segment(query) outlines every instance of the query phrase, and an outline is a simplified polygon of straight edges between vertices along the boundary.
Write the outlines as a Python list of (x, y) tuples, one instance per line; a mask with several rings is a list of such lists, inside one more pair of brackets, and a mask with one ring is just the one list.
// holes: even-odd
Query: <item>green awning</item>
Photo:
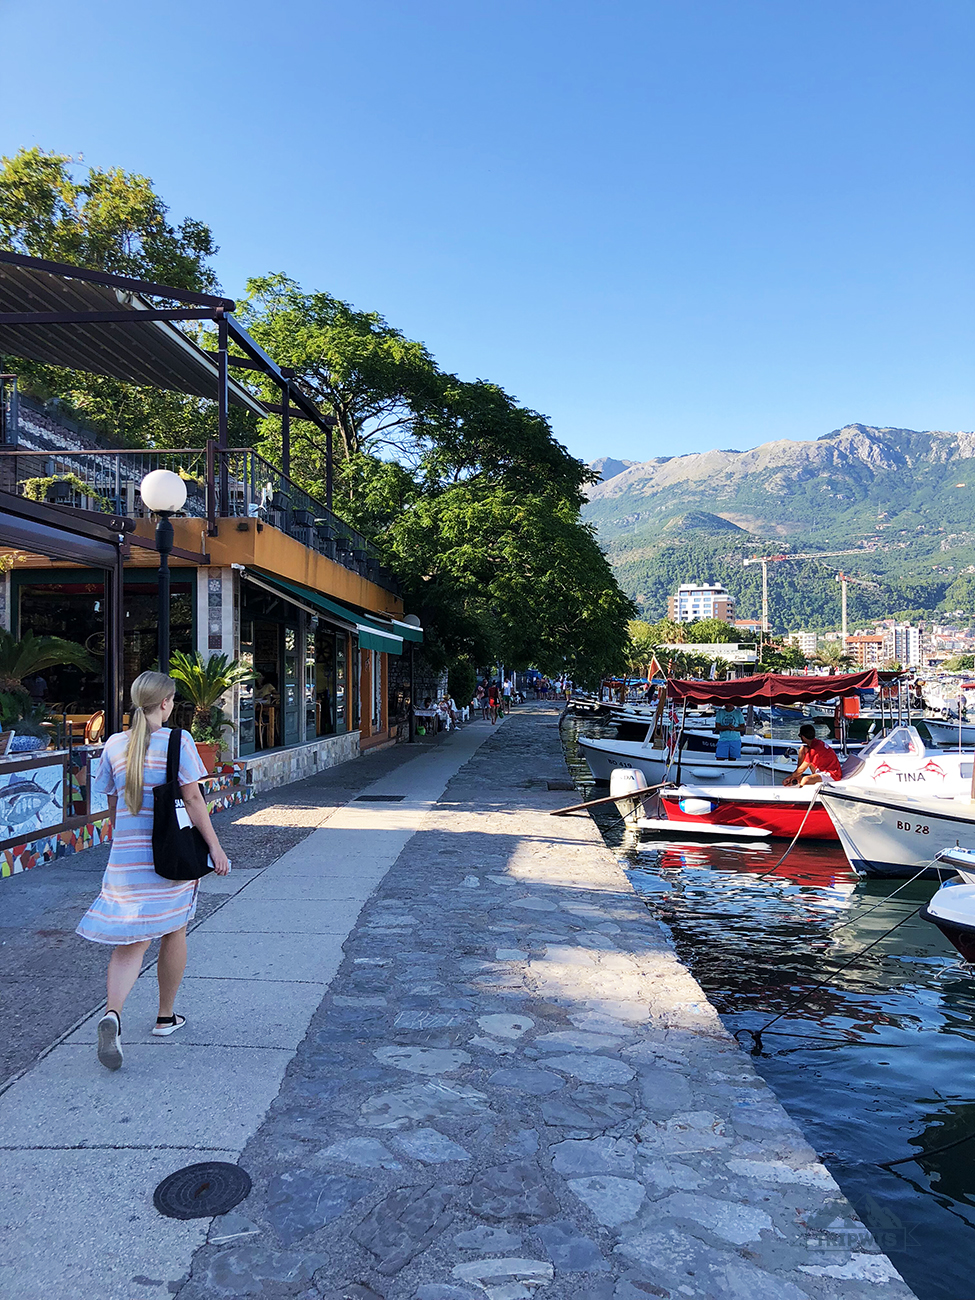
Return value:
[(278, 590), (282, 595), (300, 600), (328, 615), (339, 619), (357, 633), (360, 647), (390, 654), (401, 655), (403, 651), (403, 636), (399, 634), (399, 627), (394, 632), (392, 622), (387, 625), (377, 619), (360, 613), (314, 590), (257, 569), (256, 574), (262, 582)]
[(401, 636), (404, 640), (418, 643), (422, 643), (424, 639), (424, 632), (422, 627), (413, 625), (389, 616), (389, 620), (391, 625), (391, 630), (397, 635)]

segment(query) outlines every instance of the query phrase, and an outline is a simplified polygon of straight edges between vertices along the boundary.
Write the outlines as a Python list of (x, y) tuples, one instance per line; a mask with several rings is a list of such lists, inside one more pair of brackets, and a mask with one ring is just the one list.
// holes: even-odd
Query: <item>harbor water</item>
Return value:
[[(636, 838), (611, 804), (592, 813), (651, 912), (669, 926), (678, 952), (769, 1083), (920, 1300), (972, 1300), (975, 1295), (971, 1261), (975, 1252), (975, 978), (941, 934), (915, 914), (937, 888), (934, 882), (861, 881), (849, 868), (837, 842), (802, 841), (780, 862), (789, 841), (694, 843), (676, 833)], [(614, 728), (566, 716), (563, 731), (567, 761), (581, 789), (590, 789), (591, 777), (575, 743), (577, 735), (613, 736)], [(751, 1034), (778, 1017), (757, 1043)], [(886, 1170), (882, 1163), (916, 1157)]]

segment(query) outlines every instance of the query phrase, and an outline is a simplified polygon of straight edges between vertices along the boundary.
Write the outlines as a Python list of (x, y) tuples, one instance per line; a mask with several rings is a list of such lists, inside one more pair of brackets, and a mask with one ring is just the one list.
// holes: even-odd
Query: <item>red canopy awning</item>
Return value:
[(760, 674), (727, 681), (669, 680), (667, 685), (669, 699), (696, 704), (735, 704), (803, 703), (846, 695), (859, 690), (874, 689), (878, 687), (878, 674), (875, 668), (856, 673), (832, 676), (792, 676), (781, 674)]

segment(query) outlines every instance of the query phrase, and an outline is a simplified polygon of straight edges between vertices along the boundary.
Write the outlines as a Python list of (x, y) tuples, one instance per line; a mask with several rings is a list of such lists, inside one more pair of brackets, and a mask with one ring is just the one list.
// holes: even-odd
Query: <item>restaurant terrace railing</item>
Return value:
[(398, 595), (398, 583), (365, 537), (250, 448), (220, 451), (213, 439), (203, 448), (152, 450), (0, 450), (0, 488), (25, 496), (28, 483), (53, 503), (134, 518), (149, 517), (138, 488), (145, 475), (157, 468), (178, 473), (187, 485), (187, 499), (181, 514), (205, 520), (212, 530), (220, 518), (255, 518), (284, 532), (310, 548)]

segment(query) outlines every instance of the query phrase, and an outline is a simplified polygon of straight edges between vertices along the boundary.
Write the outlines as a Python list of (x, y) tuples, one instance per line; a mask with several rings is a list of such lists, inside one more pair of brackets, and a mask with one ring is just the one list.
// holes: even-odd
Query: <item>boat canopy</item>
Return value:
[(668, 697), (672, 700), (698, 704), (766, 704), (778, 702), (804, 703), (842, 696), (878, 686), (878, 673), (874, 668), (856, 673), (831, 676), (795, 676), (767, 673), (723, 681), (683, 680), (670, 680), (667, 684)]

